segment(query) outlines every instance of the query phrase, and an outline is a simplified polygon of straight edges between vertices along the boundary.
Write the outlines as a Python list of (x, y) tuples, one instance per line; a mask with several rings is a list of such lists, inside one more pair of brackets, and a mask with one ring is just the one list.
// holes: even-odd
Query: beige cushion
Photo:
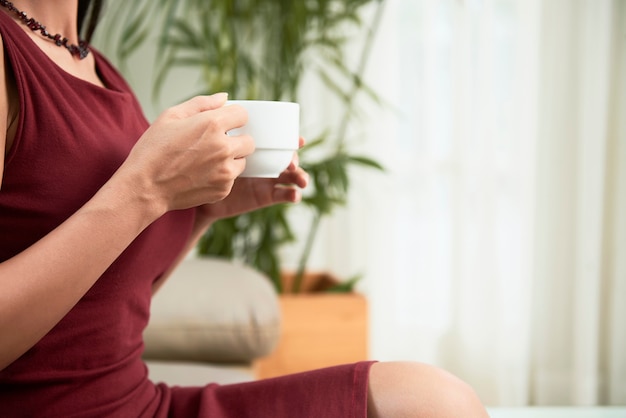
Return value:
[(149, 373), (149, 378), (156, 383), (165, 383), (171, 386), (204, 386), (210, 383), (229, 384), (253, 381), (254, 377), (250, 369), (233, 366), (209, 365), (194, 363), (157, 361), (147, 361), (147, 365)]
[(278, 341), (280, 329), (280, 312), (276, 293), (268, 278), (251, 268), (228, 261), (211, 258), (186, 259), (153, 298), (150, 323), (144, 334), (145, 348), (144, 359), (155, 359), (197, 361), (215, 363), (249, 363), (256, 358), (270, 353)]

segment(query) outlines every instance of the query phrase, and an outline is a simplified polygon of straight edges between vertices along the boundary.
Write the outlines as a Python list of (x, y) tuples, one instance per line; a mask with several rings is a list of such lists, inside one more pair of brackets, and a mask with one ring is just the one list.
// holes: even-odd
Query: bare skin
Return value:
[[(195, 98), (165, 111), (142, 136), (118, 171), (86, 204), (56, 229), (21, 253), (0, 265), (0, 370), (10, 364), (35, 344), (63, 318), (115, 260), (146, 227), (168, 211), (197, 207), (196, 223), (185, 250), (178, 257), (179, 262), (215, 220), (282, 202), (297, 202), (302, 198), (300, 189), (307, 186), (308, 176), (298, 165), (297, 155), (279, 179), (237, 179), (245, 167), (245, 157), (254, 151), (254, 140), (248, 136), (226, 137), (225, 132), (245, 124), (247, 117), (245, 110), (237, 106), (222, 107), (227, 98), (223, 93)], [(371, 367), (368, 403), (368, 417), (488, 417), (472, 389), (451, 375), (432, 367), (416, 363), (376, 363)], [(13, 0), (15, 6), (45, 24), (50, 32), (65, 34), (73, 44), (78, 42), (76, 23), (77, 0)], [(0, 155), (5, 156), (12, 147), (19, 108), (17, 93), (11, 72), (0, 53)], [(102, 87), (92, 55), (83, 60), (78, 60), (35, 33), (23, 28), (49, 57), (68, 73)], [(0, 158), (0, 194), (4, 169), (4, 158)], [(153, 292), (161, 286), (162, 281), (155, 284)]]
[(368, 400), (368, 418), (375, 418), (391, 417), (396, 418), (489, 418), (487, 412), (473, 389), (468, 385), (449, 373), (435, 367), (415, 362), (383, 362), (373, 364), (370, 370)]

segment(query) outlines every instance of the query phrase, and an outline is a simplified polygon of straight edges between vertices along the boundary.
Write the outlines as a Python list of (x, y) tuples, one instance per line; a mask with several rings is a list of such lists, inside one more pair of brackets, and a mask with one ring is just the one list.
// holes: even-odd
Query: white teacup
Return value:
[(226, 105), (235, 104), (244, 107), (248, 113), (248, 123), (240, 128), (234, 129), (228, 132), (229, 135), (249, 134), (255, 140), (255, 152), (246, 158), (246, 167), (241, 177), (278, 177), (289, 165), (295, 152), (299, 146), (299, 104), (291, 102), (251, 100), (229, 100)]

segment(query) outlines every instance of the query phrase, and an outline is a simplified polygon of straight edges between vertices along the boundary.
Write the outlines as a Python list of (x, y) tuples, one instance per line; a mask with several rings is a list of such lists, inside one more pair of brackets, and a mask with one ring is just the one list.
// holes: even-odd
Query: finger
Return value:
[(299, 156), (297, 152), (294, 152), (294, 154), (290, 163), (286, 170), (288, 171), (292, 171), (296, 170), (299, 166)]
[(275, 203), (297, 203), (301, 201), (302, 197), (302, 192), (298, 188), (291, 186), (278, 186), (273, 189), (272, 198)]
[(249, 135), (237, 135), (239, 136), (230, 137), (229, 140), (233, 147), (232, 149), (233, 153), (235, 159), (242, 159), (245, 166), (245, 157), (247, 157), (253, 153), (255, 149), (255, 143), (253, 138)]
[(236, 181), (243, 172), (244, 171), (246, 166), (246, 162), (245, 158), (236, 158), (234, 161), (235, 169), (234, 173), (236, 174), (234, 179), (232, 181)]
[[(244, 135), (233, 135), (230, 131), (246, 124), (248, 120), (248, 115), (246, 110), (240, 106), (224, 106), (219, 108), (199, 113), (190, 117), (184, 121), (187, 126), (191, 126), (204, 131), (203, 136), (207, 138), (215, 136), (221, 137), (227, 135), (232, 138), (237, 138)], [(237, 156), (240, 157), (249, 155), (246, 153)]]
[[(296, 151), (289, 165), (286, 170), (291, 171), (296, 170), (299, 166), (299, 155), (297, 151)], [(305, 141), (303, 137), (299, 137), (299, 148), (301, 148), (305, 145)]]
[(181, 118), (185, 118), (210, 110), (221, 108), (226, 102), (228, 97), (228, 93), (218, 93), (208, 96), (197, 96), (169, 109), (177, 116)]
[(294, 170), (286, 170), (276, 179), (276, 183), (281, 184), (285, 184), (294, 185), (300, 188), (304, 189), (308, 185), (309, 179), (309, 175), (301, 168), (299, 167)]
[(248, 121), (248, 112), (244, 107), (237, 105), (227, 105), (214, 110), (209, 115), (205, 116), (212, 119), (222, 128), (225, 128), (225, 132), (244, 126)]

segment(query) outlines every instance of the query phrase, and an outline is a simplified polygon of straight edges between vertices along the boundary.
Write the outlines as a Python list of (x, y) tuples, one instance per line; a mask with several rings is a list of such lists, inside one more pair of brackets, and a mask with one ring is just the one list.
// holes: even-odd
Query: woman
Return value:
[(0, 59), (0, 185), (0, 409), (3, 417), (163, 417), (167, 416), (254, 417), (419, 417), (481, 417), (488, 416), (471, 389), (457, 379), (435, 368), (415, 363), (357, 363), (265, 381), (223, 386), (211, 384), (201, 388), (172, 388), (150, 382), (141, 359), (142, 331), (147, 322), (151, 295), (215, 220), (280, 202), (297, 202), (308, 178), (295, 159), (278, 179), (239, 179), (247, 157), (254, 149), (253, 137), (228, 137), (224, 133), (245, 123), (247, 116), (242, 107), (225, 106), (226, 94), (197, 97), (167, 110), (150, 127), (128, 85), (101, 55), (79, 39), (81, 28), (88, 41), (101, 6), (100, 1), (56, 0), (0, 0), (0, 35), (4, 52)]

